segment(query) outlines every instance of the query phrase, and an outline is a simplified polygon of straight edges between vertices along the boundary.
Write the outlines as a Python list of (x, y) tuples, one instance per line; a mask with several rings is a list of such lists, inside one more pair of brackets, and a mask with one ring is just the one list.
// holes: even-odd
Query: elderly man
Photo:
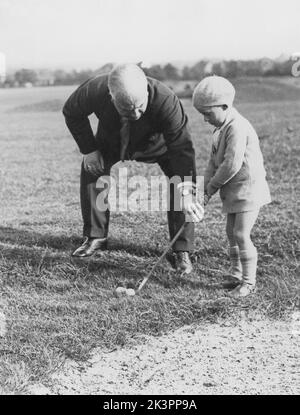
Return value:
[[(69, 97), (64, 106), (63, 111), (67, 125), (83, 156), (81, 175), (81, 206), (84, 225), (83, 232), (85, 239), (82, 245), (74, 251), (73, 256), (84, 257), (93, 255), (97, 250), (106, 248), (109, 222), (109, 210), (99, 210), (96, 204), (97, 197), (103, 189), (97, 188), (96, 183), (99, 177), (109, 174), (111, 167), (120, 160), (134, 160), (149, 163), (157, 162), (166, 176), (170, 178), (177, 175), (184, 181), (184, 177), (190, 177), (189, 182), (195, 182), (195, 154), (188, 127), (188, 119), (179, 100), (173, 92), (161, 82), (146, 76), (139, 66), (132, 64), (117, 65), (108, 75), (99, 75), (85, 82)], [(197, 220), (197, 213), (193, 213), (194, 208), (190, 196), (192, 189), (186, 179), (186, 185), (171, 191), (168, 218), (170, 238), (174, 236), (185, 220), (185, 214), (174, 207), (174, 192), (179, 191), (184, 210)], [(192, 269), (189, 253), (193, 247), (194, 233), (194, 224), (188, 221), (173, 247), (177, 269), (184, 273), (190, 273)], [(99, 120), (97, 132), (94, 137), (88, 117), (93, 112)]]

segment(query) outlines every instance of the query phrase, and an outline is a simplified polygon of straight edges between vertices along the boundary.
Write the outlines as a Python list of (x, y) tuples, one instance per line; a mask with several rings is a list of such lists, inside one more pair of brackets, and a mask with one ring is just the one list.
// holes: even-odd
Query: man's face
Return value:
[(145, 113), (148, 103), (148, 93), (143, 99), (133, 100), (127, 100), (115, 98), (112, 99), (115, 107), (117, 110), (120, 116), (129, 120), (130, 121), (136, 121), (141, 118), (141, 116)]
[(227, 111), (228, 108), (226, 104), (221, 106), (204, 107), (199, 110), (199, 111), (204, 117), (204, 121), (216, 127), (221, 127), (226, 119)]

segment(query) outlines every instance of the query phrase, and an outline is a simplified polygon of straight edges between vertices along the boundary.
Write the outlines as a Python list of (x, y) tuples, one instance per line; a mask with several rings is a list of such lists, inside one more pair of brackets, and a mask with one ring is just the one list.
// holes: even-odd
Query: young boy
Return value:
[(230, 293), (234, 298), (245, 297), (254, 291), (256, 282), (257, 251), (251, 239), (250, 234), (258, 215), (260, 207), (271, 202), (270, 194), (263, 162), (263, 157), (260, 149), (258, 136), (249, 121), (242, 116), (233, 106), (235, 91), (234, 87), (227, 79), (217, 76), (210, 76), (202, 80), (197, 86), (193, 94), (193, 106), (204, 116), (204, 120), (215, 127), (210, 158), (205, 174), (204, 183), (205, 205), (213, 194), (220, 190), (220, 195), (223, 205), (223, 210), (227, 215), (226, 231), (230, 246), (229, 251), (231, 266), (230, 274), (238, 283), (237, 287)]

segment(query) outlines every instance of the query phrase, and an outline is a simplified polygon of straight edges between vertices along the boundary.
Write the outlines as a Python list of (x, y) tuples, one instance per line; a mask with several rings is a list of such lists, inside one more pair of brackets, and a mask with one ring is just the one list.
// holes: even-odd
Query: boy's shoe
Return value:
[(75, 250), (72, 254), (73, 257), (78, 257), (82, 258), (92, 256), (95, 252), (99, 250), (103, 250), (107, 248), (107, 239), (105, 238), (92, 238), (86, 237), (86, 238), (81, 246)]
[(175, 253), (175, 261), (176, 269), (182, 273), (183, 274), (189, 274), (193, 271), (193, 267), (189, 256), (189, 252), (185, 251), (179, 251)]
[(245, 282), (240, 283), (235, 289), (230, 292), (229, 295), (234, 298), (242, 298), (247, 296), (255, 292), (256, 286), (253, 284), (249, 284)]

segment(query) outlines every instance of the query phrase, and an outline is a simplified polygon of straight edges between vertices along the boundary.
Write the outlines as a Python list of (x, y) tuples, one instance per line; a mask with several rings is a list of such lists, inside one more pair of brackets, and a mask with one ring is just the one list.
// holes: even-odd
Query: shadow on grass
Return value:
[(172, 284), (168, 284), (168, 282), (164, 280), (158, 280), (164, 288), (171, 288), (175, 286), (179, 286), (183, 288), (188, 288), (194, 290), (200, 290), (211, 291), (213, 292), (217, 290), (224, 289), (231, 289), (232, 287), (222, 283), (223, 282), (217, 283), (213, 283), (209, 282), (206, 278), (201, 279), (194, 275), (188, 277), (177, 274), (173, 279)]
[[(115, 279), (115, 284), (121, 284), (127, 288), (132, 288), (137, 289), (139, 285), (156, 262), (151, 262), (146, 265), (137, 261), (133, 263), (132, 259), (121, 256), (112, 258), (105, 256), (105, 252), (100, 253), (104, 256), (96, 256), (92, 258), (84, 259), (73, 259), (65, 255), (45, 251), (43, 252), (38, 251), (33, 248), (2, 246), (1, 255), (5, 261), (9, 262), (17, 274), (15, 281), (19, 276), (25, 284), (23, 273), (25, 265), (31, 267), (30, 277), (40, 277), (45, 270), (49, 271), (54, 275), (59, 274), (61, 279), (74, 279), (78, 282), (83, 281), (96, 281), (99, 277), (101, 280), (101, 285), (105, 285), (107, 281), (111, 285), (112, 279)], [(169, 267), (165, 264), (161, 264), (149, 280), (148, 284), (156, 284), (166, 289), (178, 287), (194, 289), (203, 289), (211, 291), (222, 288), (228, 288), (220, 284), (210, 283), (205, 276), (200, 278), (195, 272), (188, 276), (182, 275)]]
[[(76, 235), (72, 235), (68, 236), (64, 235), (42, 234), (35, 232), (9, 227), (0, 227), (0, 242), (19, 245), (24, 245), (28, 247), (34, 247), (49, 248), (62, 251), (65, 253), (71, 253), (83, 242), (83, 238)], [(109, 238), (107, 251), (119, 251), (124, 250), (129, 254), (137, 256), (154, 256), (161, 255), (162, 252), (157, 248), (140, 245), (125, 240), (121, 241), (114, 238)]]
[[(95, 280), (100, 277), (103, 284), (113, 278), (119, 283), (124, 285), (128, 282), (136, 288), (142, 280), (152, 268), (162, 253), (159, 249), (140, 246), (126, 241), (122, 242), (112, 239), (107, 250), (98, 252), (92, 257), (83, 259), (71, 257), (71, 252), (81, 243), (81, 239), (73, 235), (69, 237), (58, 235), (44, 234), (11, 228), (0, 227), (0, 244), (1, 248), (0, 255), (9, 264), (4, 268), (15, 270), (20, 277), (29, 264), (32, 274), (39, 277), (45, 270), (66, 279), (76, 276), (76, 280)], [(191, 277), (182, 276), (174, 270), (173, 255), (169, 253), (163, 263), (158, 266), (151, 278), (151, 283), (154, 282), (167, 289), (176, 286), (184, 287), (188, 286), (193, 289), (215, 289), (212, 284), (203, 282), (207, 280), (206, 276), (199, 278), (194, 271)]]

